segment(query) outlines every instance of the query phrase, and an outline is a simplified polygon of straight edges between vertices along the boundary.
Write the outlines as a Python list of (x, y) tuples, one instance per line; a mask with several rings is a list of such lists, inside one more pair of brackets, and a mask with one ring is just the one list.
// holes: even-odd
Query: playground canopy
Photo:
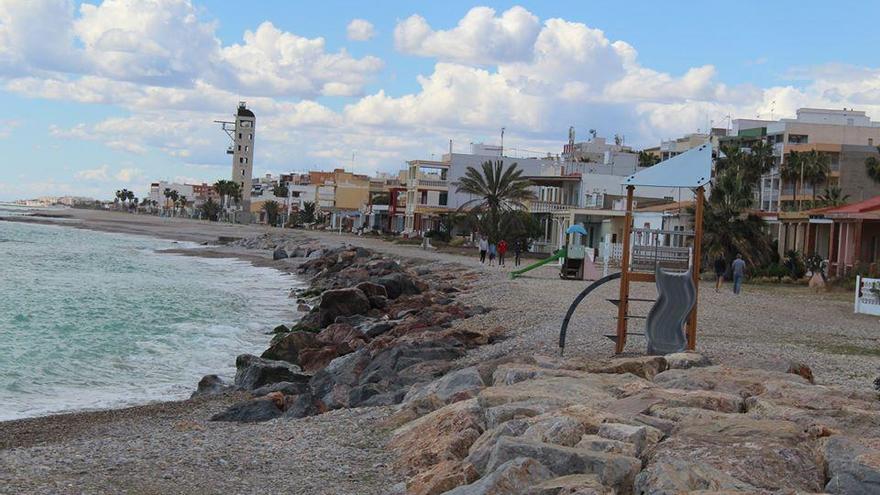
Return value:
[(708, 142), (704, 144), (668, 159), (628, 177), (622, 181), (622, 185), (631, 186), (678, 187), (696, 188), (707, 185), (711, 178), (712, 152), (711, 146)]

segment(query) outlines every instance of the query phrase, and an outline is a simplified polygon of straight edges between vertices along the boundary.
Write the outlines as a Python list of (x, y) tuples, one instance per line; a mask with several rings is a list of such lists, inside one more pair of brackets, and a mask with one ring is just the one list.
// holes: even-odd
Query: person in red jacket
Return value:
[(508, 245), (506, 241), (502, 239), (498, 244), (497, 248), (498, 252), (499, 260), (499, 266), (504, 266), (505, 255), (508, 248)]

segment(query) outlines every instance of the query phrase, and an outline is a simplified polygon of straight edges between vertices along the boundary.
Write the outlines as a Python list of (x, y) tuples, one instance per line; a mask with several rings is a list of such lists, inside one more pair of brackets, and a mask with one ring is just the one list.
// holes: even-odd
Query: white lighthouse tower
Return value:
[(229, 151), (232, 156), (232, 181), (237, 182), (241, 188), (241, 203), (242, 211), (237, 220), (243, 223), (251, 223), (251, 197), (255, 132), (255, 114), (247, 108), (245, 101), (239, 102), (233, 129), (223, 128), (229, 133), (233, 143)]

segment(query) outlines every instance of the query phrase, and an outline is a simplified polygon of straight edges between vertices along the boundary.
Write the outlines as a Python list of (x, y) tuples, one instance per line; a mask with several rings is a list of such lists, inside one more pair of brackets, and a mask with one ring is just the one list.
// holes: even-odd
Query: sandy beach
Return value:
[[(390, 468), (389, 454), (384, 447), (389, 433), (383, 422), (392, 410), (386, 406), (348, 409), (296, 420), (281, 419), (255, 424), (215, 423), (207, 419), (236, 400), (233, 395), (157, 404), (110, 411), (77, 413), (0, 423), (0, 493), (255, 493), (259, 492), (360, 494), (383, 493), (403, 479)], [(467, 304), (492, 308), (491, 312), (454, 322), (460, 328), (504, 327), (507, 337), (497, 343), (473, 349), (462, 359), (466, 365), (497, 357), (556, 354), (559, 325), (569, 304), (586, 283), (560, 280), (553, 267), (544, 267), (512, 282), (506, 277), (509, 268), (481, 266), (475, 256), (422, 250), (415, 246), (394, 244), (370, 238), (326, 232), (284, 230), (88, 210), (66, 210), (65, 226), (210, 244), (189, 254), (236, 258), (290, 272), (297, 266), (294, 260), (272, 261), (271, 252), (213, 245), (222, 237), (241, 238), (270, 233), (293, 239), (311, 239), (332, 247), (343, 243), (365, 247), (392, 257), (428, 264), (444, 262), (479, 272), (481, 279), (457, 298)], [(717, 363), (746, 365), (783, 359), (801, 361), (811, 367), (818, 383), (842, 385), (868, 390), (880, 366), (880, 337), (877, 317), (853, 314), (851, 295), (844, 293), (811, 293), (806, 287), (746, 285), (743, 295), (734, 296), (728, 287), (718, 294), (706, 283), (700, 292), (698, 350)], [(613, 343), (602, 335), (614, 332), (615, 307), (604, 299), (617, 297), (617, 283), (608, 283), (587, 299), (576, 312), (566, 345), (566, 355), (603, 358), (612, 355)], [(643, 353), (644, 340), (634, 335), (627, 346), (632, 355)], [(652, 299), (655, 288), (639, 283), (633, 296)], [(54, 219), (30, 217), (24, 221), (49, 222)], [(634, 310), (648, 312), (648, 304)], [(638, 323), (630, 331), (641, 332)]]

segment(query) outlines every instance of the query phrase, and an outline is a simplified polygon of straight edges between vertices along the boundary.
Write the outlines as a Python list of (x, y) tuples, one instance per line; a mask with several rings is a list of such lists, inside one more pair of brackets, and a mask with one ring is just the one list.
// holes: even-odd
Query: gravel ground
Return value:
[[(236, 398), (228, 397), (207, 400), (175, 402), (111, 411), (75, 414), (0, 423), (0, 493), (255, 493), (362, 494), (383, 493), (400, 479), (387, 467), (391, 462), (383, 447), (389, 434), (382, 421), (389, 413), (389, 408), (368, 408), (333, 412), (317, 417), (249, 425), (207, 422), (208, 418)], [(880, 366), (880, 319), (852, 313), (851, 296), (844, 293), (812, 293), (804, 287), (744, 286), (744, 293), (735, 297), (728, 288), (717, 294), (707, 282), (701, 289), (697, 349), (715, 361), (737, 365), (753, 365), (782, 358), (799, 360), (812, 367), (818, 383), (841, 384), (866, 389), (877, 374)], [(462, 365), (495, 356), (556, 354), (559, 326), (569, 304), (588, 282), (560, 280), (552, 267), (539, 268), (523, 278), (510, 281), (505, 268), (483, 266), (473, 257), (422, 250), (413, 246), (390, 244), (374, 239), (329, 233), (286, 231), (285, 235), (311, 237), (329, 245), (344, 242), (379, 250), (395, 257), (415, 259), (451, 270), (474, 270), (483, 274), (482, 279), (457, 297), (462, 303), (495, 308), (490, 313), (455, 323), (479, 328), (500, 325), (508, 329), (508, 339), (471, 351)], [(94, 211), (72, 211), (80, 228), (146, 235), (197, 242), (216, 240), (218, 236), (250, 236), (270, 231), (260, 226), (235, 226)], [(613, 343), (602, 335), (613, 333), (617, 308), (604, 299), (617, 297), (617, 281), (605, 285), (584, 300), (573, 318), (566, 347), (566, 356), (608, 357), (613, 353)], [(292, 261), (268, 262), (266, 253), (212, 247), (212, 256), (240, 256), (265, 266), (290, 270)], [(656, 292), (650, 284), (633, 284), (633, 297), (653, 298)], [(632, 335), (626, 351), (636, 354), (644, 351), (644, 338)], [(631, 313), (646, 314), (650, 304), (636, 302)], [(632, 322), (631, 332), (642, 332), (641, 320)]]
[(371, 408), (334, 411), (324, 415), (296, 420), (281, 419), (259, 424), (212, 423), (206, 419), (243, 396), (234, 396), (191, 401), (173, 402), (93, 413), (79, 413), (0, 423), (0, 494), (113, 493), (164, 494), (190, 493), (219, 494), (283, 493), (300, 494), (382, 494), (397, 480), (389, 467), (392, 460), (383, 446), (388, 433), (382, 425), (391, 408)]

